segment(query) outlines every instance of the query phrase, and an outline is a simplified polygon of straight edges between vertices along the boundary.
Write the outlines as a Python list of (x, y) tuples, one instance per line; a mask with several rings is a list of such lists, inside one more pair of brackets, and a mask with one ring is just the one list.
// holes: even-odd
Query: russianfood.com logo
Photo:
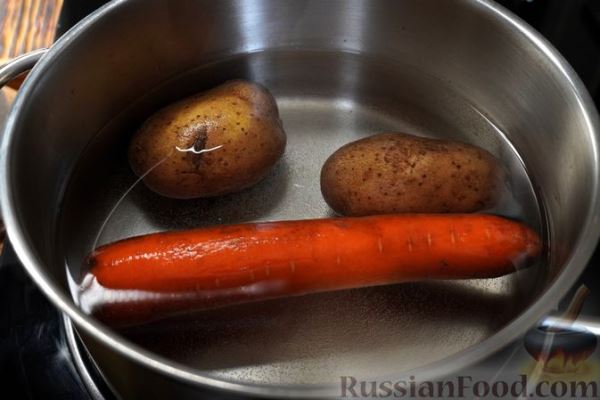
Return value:
[(440, 398), (511, 398), (559, 398), (598, 399), (598, 381), (552, 381), (540, 380), (530, 386), (527, 375), (522, 374), (511, 382), (500, 380), (492, 382), (480, 380), (475, 380), (470, 376), (459, 376), (451, 380), (418, 382), (413, 375), (406, 380), (390, 381), (370, 381), (361, 380), (353, 376), (341, 376), (340, 386), (341, 398), (361, 398), (366, 399), (389, 398), (405, 399)]
[(359, 398), (370, 399), (385, 398), (408, 399), (460, 398), (501, 399), (559, 399), (563, 398), (578, 399), (599, 399), (600, 373), (600, 364), (590, 356), (596, 351), (598, 341), (594, 333), (575, 322), (589, 291), (583, 284), (577, 291), (566, 312), (559, 318), (552, 318), (548, 323), (533, 328), (524, 336), (524, 348), (534, 362), (529, 361), (521, 374), (515, 373), (515, 379), (503, 379), (481, 380), (468, 375), (459, 376), (455, 378), (437, 381), (419, 381), (413, 376), (397, 381), (383, 380), (377, 381), (360, 379), (354, 376), (340, 376), (340, 398)]

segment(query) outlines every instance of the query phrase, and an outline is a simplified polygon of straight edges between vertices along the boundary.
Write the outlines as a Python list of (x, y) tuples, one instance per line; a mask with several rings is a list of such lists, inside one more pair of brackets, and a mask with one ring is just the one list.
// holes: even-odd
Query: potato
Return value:
[(352, 142), (340, 148), (328, 158), (321, 171), (321, 190), (324, 198), (331, 208), (342, 215), (357, 216), (390, 213), (469, 213), (492, 207), (497, 200), (503, 183), (503, 172), (496, 159), (485, 150), (458, 142), (423, 138), (401, 133), (383, 133)]
[(132, 169), (139, 176), (146, 174), (143, 180), (150, 189), (164, 196), (180, 199), (216, 196), (238, 191), (253, 185), (263, 178), (282, 156), (286, 143), (286, 136), (280, 120), (275, 100), (265, 88), (257, 84), (240, 80), (227, 82), (211, 90), (187, 98), (163, 108), (150, 117), (135, 134), (129, 146), (129, 158)]

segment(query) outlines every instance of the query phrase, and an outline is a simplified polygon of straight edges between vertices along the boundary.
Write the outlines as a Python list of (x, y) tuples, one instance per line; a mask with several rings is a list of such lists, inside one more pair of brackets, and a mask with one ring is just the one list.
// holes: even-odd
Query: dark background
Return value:
[(600, 102), (600, 0), (499, 0), (498, 2), (514, 12), (543, 34), (562, 54), (573, 67), (587, 87), (598, 106)]

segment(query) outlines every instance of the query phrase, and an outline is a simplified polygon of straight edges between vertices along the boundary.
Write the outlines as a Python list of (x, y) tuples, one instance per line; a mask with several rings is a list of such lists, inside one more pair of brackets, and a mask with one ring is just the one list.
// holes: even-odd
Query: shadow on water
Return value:
[(411, 346), (430, 343), (432, 335), (455, 335), (461, 331), (468, 335), (470, 330), (496, 330), (515, 317), (520, 307), (509, 293), (491, 293), (481, 288), (470, 287), (452, 282), (420, 282), (323, 293), (241, 305), (194, 313), (120, 330), (125, 337), (159, 354), (201, 369), (224, 369), (298, 360), (348, 352), (384, 352), (401, 353), (404, 344), (411, 341)]
[(151, 220), (153, 224), (161, 230), (174, 229), (188, 229), (219, 224), (238, 223), (259, 220), (266, 215), (270, 214), (272, 210), (278, 207), (285, 196), (288, 186), (289, 167), (284, 157), (266, 177), (257, 184), (240, 192), (214, 198), (205, 198), (185, 200), (171, 199), (155, 194), (142, 184), (130, 193), (130, 199), (144, 215)]

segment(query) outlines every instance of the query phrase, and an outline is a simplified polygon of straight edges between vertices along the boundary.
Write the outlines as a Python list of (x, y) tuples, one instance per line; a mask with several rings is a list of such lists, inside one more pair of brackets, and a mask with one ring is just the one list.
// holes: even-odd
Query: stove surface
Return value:
[(18, 261), (11, 246), (7, 244), (0, 260), (0, 374), (3, 385), (9, 393), (22, 393), (24, 399), (92, 399), (85, 386), (79, 372), (75, 366), (73, 356), (67, 344), (64, 326), (61, 315), (37, 288)]

